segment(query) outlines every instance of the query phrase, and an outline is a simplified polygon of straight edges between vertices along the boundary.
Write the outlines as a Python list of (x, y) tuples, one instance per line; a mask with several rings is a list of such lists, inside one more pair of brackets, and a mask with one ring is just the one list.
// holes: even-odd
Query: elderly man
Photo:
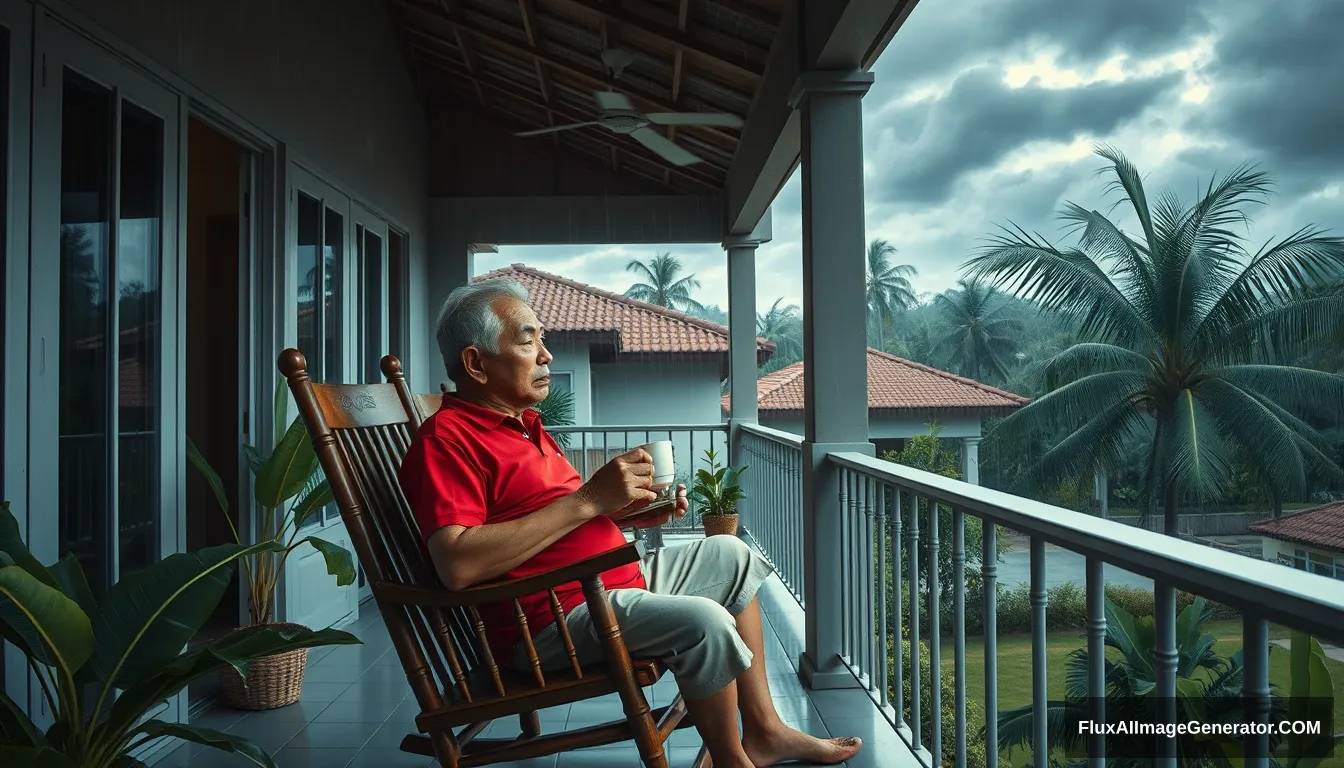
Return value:
[[(555, 569), (624, 545), (619, 520), (654, 500), (651, 458), (642, 450), (631, 451), (602, 466), (585, 484), (530, 408), (545, 398), (550, 386), (544, 331), (521, 284), (501, 279), (461, 287), (450, 294), (438, 318), (437, 340), (456, 393), (445, 394), (441, 409), (421, 427), (405, 457), (399, 477), (443, 582), (453, 589)], [(854, 755), (862, 747), (858, 738), (819, 739), (785, 726), (772, 704), (763, 654), (763, 631), (755, 592), (771, 571), (767, 562), (736, 537), (720, 536), (657, 552), (640, 562), (601, 574), (631, 655), (663, 660), (677, 681), (691, 716), (717, 768), (752, 768), (792, 760), (834, 765)], [(521, 601), (543, 667), (562, 670), (570, 663), (544, 593)], [(556, 589), (582, 663), (601, 661), (603, 652), (578, 584)], [(511, 605), (483, 614), (494, 658), (528, 670), (525, 648)], [(677, 486), (675, 504), (663, 514), (651, 512), (633, 526), (659, 525), (687, 510), (685, 487)]]

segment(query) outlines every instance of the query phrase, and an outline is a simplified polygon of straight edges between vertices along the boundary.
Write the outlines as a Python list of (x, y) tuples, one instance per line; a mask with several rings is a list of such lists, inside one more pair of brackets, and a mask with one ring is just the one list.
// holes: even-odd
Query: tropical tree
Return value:
[(993, 306), (998, 293), (994, 287), (977, 280), (958, 280), (959, 289), (935, 295), (934, 303), (947, 329), (938, 342), (935, 351), (955, 371), (973, 379), (982, 380), (992, 377), (1001, 383), (1009, 377), (1009, 368), (1017, 350), (1023, 329), (1022, 323), (1010, 314), (1012, 308), (1000, 302), (998, 307)]
[(775, 300), (768, 311), (757, 316), (757, 335), (776, 344), (776, 350), (770, 362), (778, 361), (782, 365), (791, 364), (802, 359), (802, 323), (798, 307), (792, 304), (780, 307), (783, 297)]
[(909, 264), (893, 265), (892, 259), (897, 249), (884, 239), (874, 239), (869, 242), (866, 257), (866, 303), (869, 326), (876, 331), (876, 348), (883, 349), (884, 331), (891, 329), (896, 315), (916, 303), (917, 299), (909, 278), (917, 275), (917, 269)]
[(656, 256), (647, 264), (639, 260), (630, 260), (625, 269), (640, 275), (644, 281), (632, 284), (625, 293), (627, 297), (670, 309), (691, 313), (704, 313), (706, 308), (692, 297), (692, 291), (702, 286), (693, 274), (680, 278), (684, 265), (668, 251)]
[(1048, 393), (1001, 421), (993, 437), (1014, 442), (1045, 430), (1064, 434), (1027, 473), (1032, 484), (1090, 477), (1096, 469), (1108, 470), (1132, 440), (1145, 445), (1144, 512), (1161, 496), (1167, 533), (1175, 533), (1178, 494), (1216, 498), (1229, 479), (1235, 447), (1254, 462), (1254, 470), (1277, 498), (1305, 495), (1312, 473), (1344, 483), (1344, 473), (1328, 454), (1329, 446), (1310, 421), (1339, 420), (1338, 404), (1344, 401), (1344, 376), (1287, 364), (1344, 322), (1344, 291), (1327, 289), (1332, 276), (1344, 274), (1344, 240), (1308, 226), (1252, 252), (1234, 226), (1247, 220), (1246, 207), (1265, 200), (1271, 184), (1265, 173), (1245, 166), (1210, 182), (1200, 198), (1188, 206), (1170, 191), (1150, 202), (1137, 168), (1117, 149), (1099, 147), (1115, 178), (1111, 186), (1134, 211), (1140, 234), (1131, 235), (1101, 213), (1069, 202), (1060, 215), (1082, 234), (1076, 247), (1057, 247), (1016, 227), (1008, 228), (965, 266), (971, 279), (987, 278), (1058, 314), (1086, 340), (1054, 356), (1044, 368)]

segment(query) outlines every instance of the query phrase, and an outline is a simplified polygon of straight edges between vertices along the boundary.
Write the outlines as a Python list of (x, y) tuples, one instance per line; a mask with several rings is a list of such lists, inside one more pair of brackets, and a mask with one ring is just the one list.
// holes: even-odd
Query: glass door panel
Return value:
[[(38, 558), (48, 563), (73, 553), (94, 590), (106, 589), (128, 573), (146, 567), (181, 549), (180, 492), (184, 456), (177, 382), (165, 372), (177, 370), (178, 287), (179, 97), (40, 12), (34, 41), (45, 73), (34, 81), (33, 108), (32, 252), (53, 257), (32, 259), (29, 286), (30, 327), (29, 438), (30, 464), (52, 469), (30, 473), (30, 507), (55, 511), (30, 521), (30, 535)], [(176, 719), (181, 704), (176, 698), (157, 717)]]

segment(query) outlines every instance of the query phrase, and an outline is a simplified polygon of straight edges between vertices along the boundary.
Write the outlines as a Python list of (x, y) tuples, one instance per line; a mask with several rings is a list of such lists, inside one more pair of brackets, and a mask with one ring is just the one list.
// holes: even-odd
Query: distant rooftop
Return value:
[[(897, 411), (963, 410), (992, 415), (1017, 409), (1029, 403), (1027, 398), (957, 375), (869, 348), (868, 352), (868, 394), (870, 410)], [(757, 387), (759, 413), (778, 415), (803, 411), (804, 364), (799, 362), (771, 373), (759, 379)], [(726, 394), (721, 401), (723, 411), (728, 412), (731, 400)]]
[(1251, 531), (1275, 539), (1344, 552), (1344, 501), (1338, 501), (1285, 515), (1281, 517), (1256, 523), (1250, 526)]

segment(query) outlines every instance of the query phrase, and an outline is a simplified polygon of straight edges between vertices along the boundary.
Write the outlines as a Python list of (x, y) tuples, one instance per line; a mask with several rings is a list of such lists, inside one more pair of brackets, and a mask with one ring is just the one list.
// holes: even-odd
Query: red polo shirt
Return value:
[[(425, 538), (448, 525), (473, 526), (502, 523), (521, 518), (580, 488), (582, 480), (552, 437), (543, 428), (539, 415), (529, 408), (520, 421), (464, 401), (453, 394), (445, 394), (441, 408), (421, 425), (403, 460), (398, 479)], [(611, 519), (601, 515), (576, 528), (528, 560), (500, 576), (503, 580), (521, 578), (565, 566), (626, 544), (625, 536)], [(496, 662), (502, 667), (511, 664), (514, 646), (522, 637), (512, 604), (492, 604), (479, 609)], [(543, 591), (520, 599), (532, 636), (554, 622), (548, 594)], [(638, 564), (625, 565), (600, 574), (607, 589), (647, 588)], [(556, 593), (566, 613), (585, 601), (578, 581), (557, 586)]]

